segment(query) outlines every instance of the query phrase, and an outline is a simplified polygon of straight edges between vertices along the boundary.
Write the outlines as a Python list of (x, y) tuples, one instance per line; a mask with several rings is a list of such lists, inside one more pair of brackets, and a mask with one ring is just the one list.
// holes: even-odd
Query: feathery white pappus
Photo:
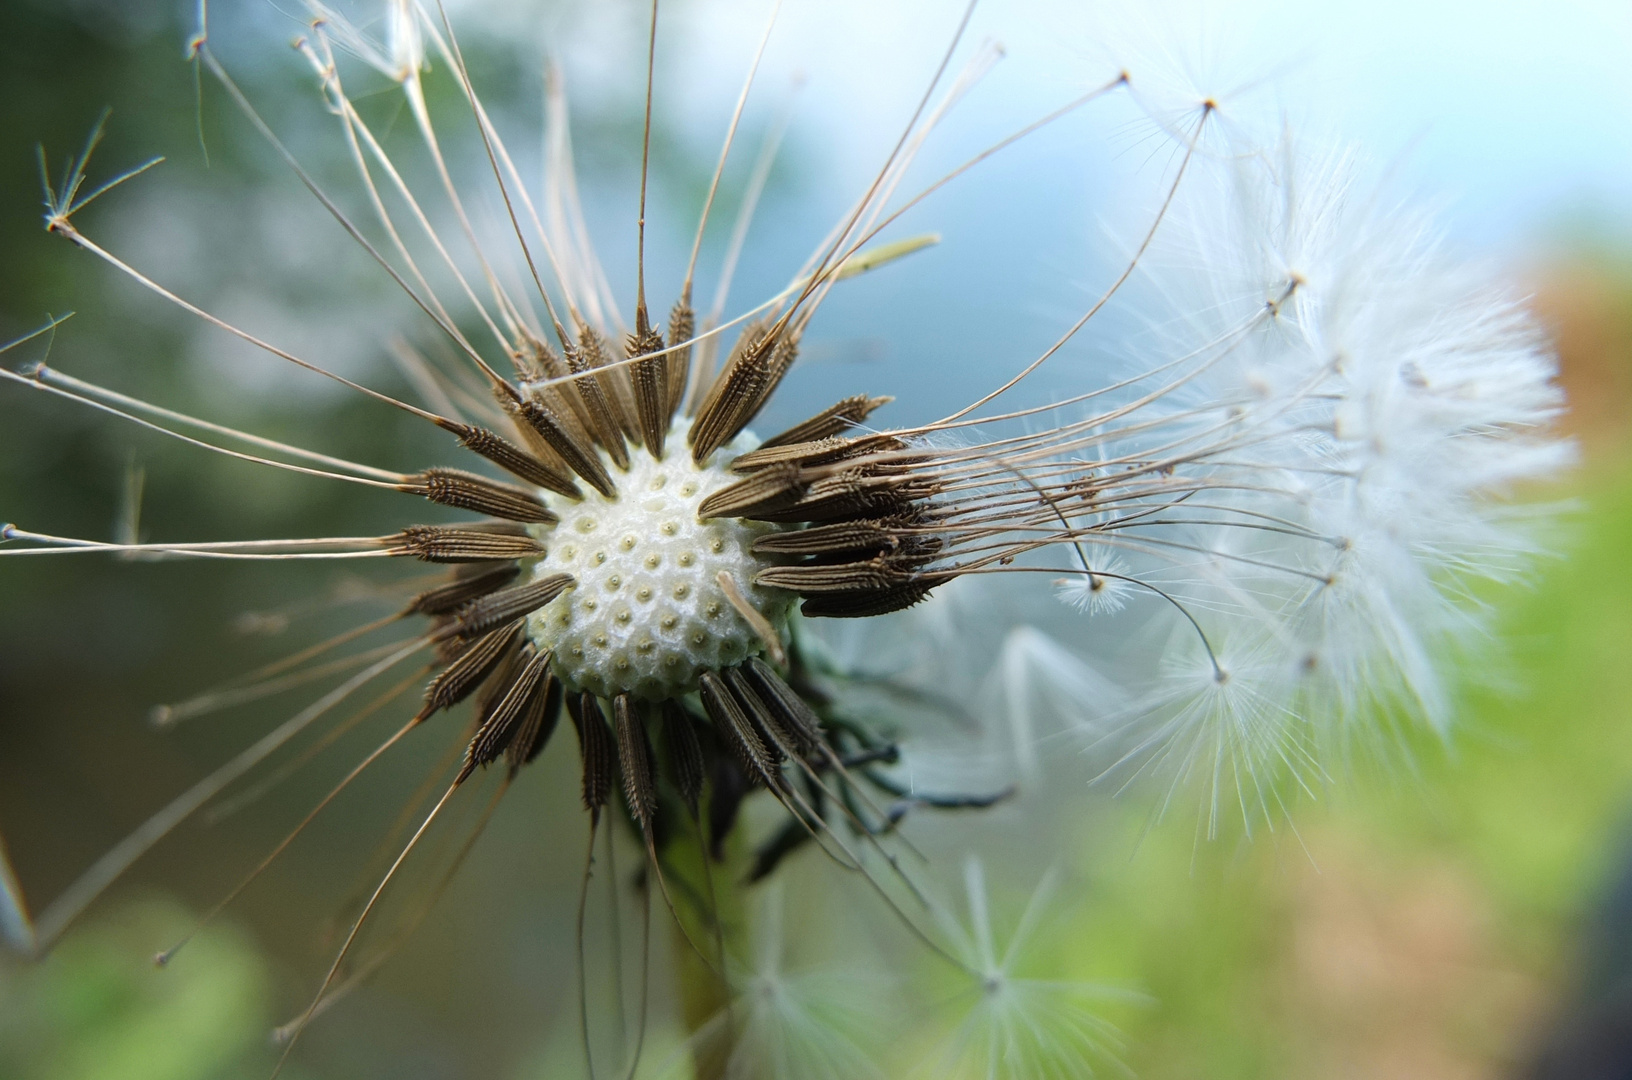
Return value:
[[(1250, 818), (1268, 812), (1267, 781), (1288, 770), (1303, 780), (1318, 775), (1325, 760), (1402, 712), (1445, 732), (1452, 714), (1443, 668), (1484, 634), (1484, 613), (1467, 588), (1472, 578), (1511, 578), (1538, 552), (1537, 528), (1548, 512), (1507, 498), (1568, 465), (1574, 449), (1550, 428), (1563, 406), (1552, 355), (1521, 303), (1485, 274), (1448, 254), (1426, 212), (1369, 187), (1355, 153), (1307, 151), (1289, 136), (1264, 152), (1197, 159), (1140, 271), (1152, 303), (1143, 313), (1148, 331), (1126, 347), (1144, 371), (1179, 363), (1173, 388), (1130, 414), (1107, 456), (1231, 437), (1237, 448), (1174, 467), (1198, 488), (1140, 526), (1137, 539), (1114, 543), (1124, 573), (1159, 587), (1183, 607), (1162, 662), (1125, 687), (1129, 702), (1115, 715), (1092, 718), (1115, 730), (1116, 769), (1190, 776)], [(1082, 586), (1061, 594), (1081, 606)]]

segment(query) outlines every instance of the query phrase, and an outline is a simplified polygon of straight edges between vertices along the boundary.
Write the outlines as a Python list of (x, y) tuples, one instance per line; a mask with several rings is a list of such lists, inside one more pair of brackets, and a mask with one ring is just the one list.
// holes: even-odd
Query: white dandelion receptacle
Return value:
[[(560, 515), (559, 522), (535, 530), (549, 552), (533, 566), (534, 576), (569, 572), (579, 584), (528, 617), (527, 634), (538, 648), (553, 651), (555, 669), (567, 688), (609, 698), (630, 691), (642, 700), (657, 701), (693, 692), (702, 671), (729, 667), (765, 651), (765, 643), (721, 587), (719, 574), (737, 583), (738, 594), (784, 639), (794, 594), (754, 584), (755, 573), (771, 563), (753, 551), (754, 540), (778, 527), (734, 518), (703, 518), (698, 508), (706, 498), (740, 478), (721, 465), (758, 444), (751, 436), (741, 436), (700, 465), (681, 451), (656, 460), (643, 450), (633, 453), (629, 472), (617, 475), (618, 493), (610, 499), (591, 491), (580, 501), (546, 497)], [(671, 443), (682, 447), (684, 431), (676, 426)]]

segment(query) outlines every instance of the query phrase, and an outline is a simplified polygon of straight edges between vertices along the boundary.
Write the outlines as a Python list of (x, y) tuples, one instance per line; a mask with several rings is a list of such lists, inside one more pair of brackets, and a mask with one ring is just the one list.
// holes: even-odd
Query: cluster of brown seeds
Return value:
[[(676, 692), (655, 700), (632, 687), (593, 693), (528, 619), (581, 584), (567, 573), (541, 573), (548, 547), (572, 539), (553, 534), (562, 500), (582, 500), (585, 484), (606, 500), (637, 500), (618, 483), (643, 457), (662, 462), (672, 433), (685, 431), (692, 463), (706, 466), (763, 408), (797, 356), (797, 336), (786, 319), (749, 326), (686, 418), (697, 375), (691, 362), (694, 315), (683, 300), (669, 319), (669, 349), (639, 308), (623, 363), (611, 363), (604, 340), (586, 325), (559, 351), (532, 337), (515, 350), (517, 380), (495, 380), (495, 394), (512, 422), (513, 436), (438, 418), (462, 445), (508, 471), (526, 487), (451, 469), (425, 470), (400, 489), (499, 520), (468, 525), (411, 527), (388, 539), (391, 553), (460, 564), (449, 581), (415, 597), (407, 611), (430, 617), (441, 670), (430, 682), (416, 723), (474, 697), (475, 715), (458, 782), (502, 757), (512, 771), (537, 757), (566, 709), (580, 741), (584, 803), (598, 819), (619, 776), (631, 820), (651, 846), (660, 805), (668, 798), (696, 816), (707, 788), (711, 840), (716, 851), (747, 792), (763, 786), (787, 806), (795, 820), (758, 855), (756, 877), (823, 827), (831, 805), (856, 807), (855, 793), (841, 797), (828, 784), (854, 782), (847, 759), (892, 797), (894, 786), (870, 768), (894, 752), (852, 725), (830, 732), (820, 713), (825, 700), (801, 675), (798, 651), (784, 652), (781, 608), (745, 600), (742, 589), (802, 596), (806, 615), (859, 616), (898, 609), (921, 599), (935, 582), (914, 577), (940, 548), (934, 537), (912, 532), (934, 485), (915, 482), (906, 444), (892, 436), (845, 436), (889, 399), (862, 395), (846, 399), (727, 462), (723, 486), (699, 499), (692, 530), (715, 518), (754, 522), (751, 548), (760, 561), (751, 582), (727, 583), (727, 594), (760, 637), (748, 656), (732, 665), (704, 668)], [(860, 817), (847, 808), (852, 823), (871, 833), (892, 827), (900, 810)], [(807, 780), (801, 791), (783, 774), (790, 765)], [(777, 657), (781, 672), (759, 654)], [(986, 801), (951, 799), (952, 806)]]

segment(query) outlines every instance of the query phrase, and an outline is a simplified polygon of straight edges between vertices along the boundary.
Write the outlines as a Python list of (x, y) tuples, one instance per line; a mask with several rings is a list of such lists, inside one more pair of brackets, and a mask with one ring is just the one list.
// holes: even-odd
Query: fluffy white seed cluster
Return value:
[[(1424, 209), (1388, 195), (1353, 151), (1308, 148), (1281, 134), (1273, 146), (1251, 144), (1235, 129), (1202, 140), (1128, 287), (1116, 297), (1134, 328), (1097, 338), (1079, 389), (1099, 391), (1084, 410), (1107, 421), (1052, 465), (1092, 479), (1104, 508), (1068, 557), (1044, 553), (1058, 604), (1039, 609), (1039, 588), (996, 578), (957, 581), (914, 610), (852, 628), (811, 624), (847, 667), (906, 683), (945, 708), (1007, 718), (1019, 774), (1044, 766), (1034, 746), (1063, 726), (1086, 737), (1097, 774), (1119, 781), (1144, 774), (1202, 796), (1202, 828), (1282, 816), (1291, 785), (1313, 788), (1359, 754), (1389, 754), (1399, 731), (1418, 723), (1443, 734), (1454, 720), (1454, 672), (1487, 649), (1491, 611), (1479, 600), (1482, 583), (1522, 576), (1543, 550), (1552, 508), (1523, 497), (1571, 463), (1574, 448), (1552, 426), (1563, 406), (1553, 353), (1521, 301), (1486, 270), (1454, 257)], [(1178, 135), (1225, 119), (1195, 104), (1182, 124), (1161, 124)], [(1130, 223), (1126, 250), (1137, 251), (1150, 218)], [(917, 776), (932, 755), (921, 740), (910, 744)], [(1103, 366), (1107, 350), (1125, 358), (1118, 370)]]
[(1307, 780), (1390, 717), (1418, 717), (1443, 731), (1452, 710), (1443, 675), (1449, 662), (1479, 637), (1484, 619), (1468, 585), (1520, 572), (1535, 552), (1534, 529), (1504, 495), (1567, 464), (1572, 449), (1549, 430), (1562, 404), (1552, 355), (1521, 305), (1477, 271), (1448, 257), (1424, 213), (1372, 190), (1352, 154), (1308, 154), (1284, 144), (1273, 151), (1226, 160), (1198, 159), (1143, 270), (1148, 284), (1147, 331), (1128, 346), (1142, 368), (1168, 371), (1172, 389), (1142, 409), (1115, 452), (1204, 444), (1224, 449), (1174, 472), (1195, 491), (1100, 551), (1176, 603), (1146, 591), (1145, 617), (1160, 609), (1172, 629), (1145, 679), (1124, 678), (1129, 708), (1107, 720), (1127, 736), (1119, 765), (1194, 777), (1249, 816), (1270, 812), (1269, 775), (1290, 772)]
[(728, 574), (744, 600), (778, 632), (784, 635), (793, 594), (752, 584), (753, 573), (767, 564), (750, 549), (755, 538), (779, 527), (732, 518), (699, 519), (698, 505), (713, 492), (739, 479), (721, 464), (754, 447), (756, 440), (745, 434), (698, 466), (684, 450), (684, 429), (677, 425), (669, 440), (670, 452), (660, 462), (642, 449), (632, 449), (628, 473), (607, 465), (619, 489), (610, 500), (590, 490), (580, 502), (545, 493), (560, 522), (539, 532), (549, 552), (532, 567), (535, 577), (564, 572), (573, 575), (578, 585), (529, 617), (527, 633), (537, 648), (554, 651), (553, 669), (569, 688), (608, 697), (626, 692), (648, 700), (659, 700), (694, 691), (701, 671), (729, 666), (764, 651), (763, 641), (722, 590), (718, 574)]

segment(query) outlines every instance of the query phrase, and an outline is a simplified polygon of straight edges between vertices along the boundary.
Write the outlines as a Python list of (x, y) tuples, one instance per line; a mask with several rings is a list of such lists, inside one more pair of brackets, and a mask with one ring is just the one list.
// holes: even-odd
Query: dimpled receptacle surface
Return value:
[(695, 690), (699, 673), (735, 664), (765, 649), (758, 635), (727, 599), (716, 578), (722, 570), (730, 574), (744, 598), (782, 634), (794, 594), (751, 584), (754, 572), (768, 564), (750, 550), (755, 538), (779, 526), (731, 518), (698, 519), (697, 506), (711, 493), (740, 479), (724, 466), (756, 443), (750, 436), (740, 436), (700, 467), (692, 462), (678, 425), (668, 440), (668, 455), (659, 462), (642, 449), (631, 448), (631, 466), (627, 474), (609, 466), (618, 490), (612, 500), (590, 490), (579, 503), (550, 493), (544, 496), (560, 521), (538, 532), (549, 551), (532, 569), (535, 577), (564, 572), (573, 575), (578, 585), (529, 617), (526, 633), (537, 647), (554, 651), (553, 669), (570, 690), (586, 690), (606, 698), (626, 691), (646, 700), (659, 700)]

